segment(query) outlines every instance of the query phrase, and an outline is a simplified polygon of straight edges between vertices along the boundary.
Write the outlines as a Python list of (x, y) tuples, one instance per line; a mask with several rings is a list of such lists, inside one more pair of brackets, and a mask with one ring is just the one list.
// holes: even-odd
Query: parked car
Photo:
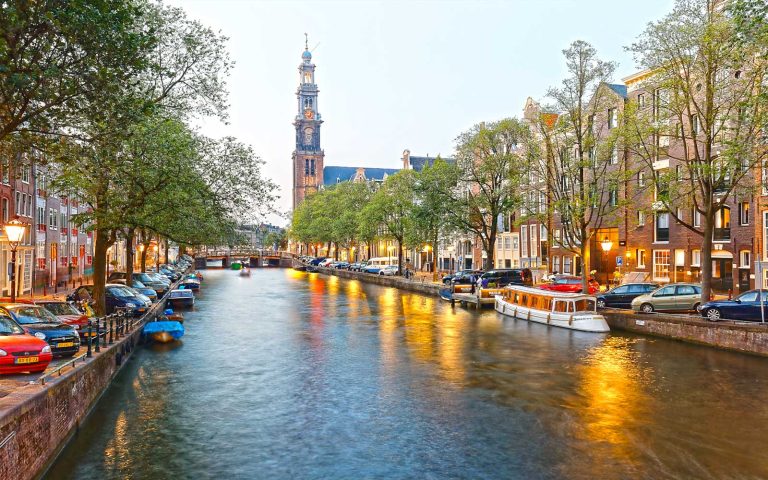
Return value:
[(317, 257), (309, 262), (310, 265), (315, 266), (319, 266), (321, 262), (325, 261), (327, 259), (324, 257)]
[(484, 273), (480, 276), (482, 288), (496, 288), (503, 287), (510, 284), (530, 286), (533, 285), (533, 276), (531, 270), (527, 268), (519, 269), (494, 269)]
[[(165, 281), (161, 281), (151, 276), (153, 274), (141, 272), (134, 272), (132, 276), (132, 282), (139, 282), (146, 287), (154, 290), (158, 296), (164, 295), (168, 289), (168, 284), (164, 282), (169, 279), (162, 279)], [(113, 272), (108, 276), (108, 281), (114, 283), (120, 282), (121, 283), (125, 283), (126, 276), (126, 272)]]
[(361, 270), (365, 273), (378, 274), (384, 266), (385, 265), (367, 265)]
[(59, 321), (68, 325), (72, 325), (78, 332), (81, 338), (87, 338), (88, 316), (79, 311), (72, 303), (61, 300), (36, 300), (34, 304), (41, 306), (56, 316)]
[[(132, 288), (148, 298), (153, 302), (158, 299), (157, 290), (148, 287), (139, 281), (135, 279), (130, 286)], [(125, 280), (123, 279), (112, 280), (113, 283), (125, 285)]]
[[(145, 301), (139, 297), (130, 289), (124, 285), (116, 284), (107, 284), (105, 287), (105, 292), (106, 314), (114, 313), (117, 308), (124, 309), (136, 315), (141, 315), (152, 305), (148, 299)], [(93, 285), (85, 285), (79, 287), (66, 298), (72, 301), (81, 301), (92, 302)]]
[(393, 276), (398, 274), (398, 266), (396, 265), (388, 265), (383, 267), (379, 270), (378, 275), (385, 276)]
[(693, 284), (678, 283), (664, 286), (650, 293), (639, 296), (631, 301), (631, 307), (633, 311), (637, 311), (645, 313), (651, 313), (655, 311), (696, 311), (700, 304), (701, 286)]
[(460, 277), (465, 275), (470, 274), (478, 275), (483, 273), (483, 270), (470, 269), (461, 270), (456, 272), (452, 274), (446, 275), (442, 278), (442, 284), (450, 285), (453, 278)]
[(482, 272), (472, 271), (464, 271), (464, 273), (458, 274), (454, 274), (454, 275), (450, 282), (451, 285), (476, 285), (478, 279), (482, 274)]
[[(553, 280), (548, 283), (540, 285), (539, 288), (546, 290), (571, 293), (578, 293), (582, 292), (582, 278), (574, 275), (555, 275)], [(599, 284), (594, 279), (590, 278), (588, 281), (588, 291), (590, 295), (599, 292)]]
[(42, 306), (20, 303), (5, 303), (0, 306), (0, 315), (8, 315), (28, 333), (48, 343), (54, 356), (71, 356), (78, 352), (80, 347), (80, 337), (77, 330), (73, 326), (62, 323), (50, 312)]
[(46, 341), (28, 333), (15, 321), (8, 315), (0, 313), (0, 374), (10, 374), (26, 372), (33, 373), (43, 372), (53, 358), (51, 348)]
[(633, 300), (641, 295), (649, 293), (659, 288), (659, 284), (649, 283), (628, 283), (616, 287), (597, 296), (597, 308), (611, 307), (616, 308), (630, 308)]
[[(699, 309), (702, 316), (712, 321), (718, 321), (722, 319), (727, 319), (753, 321), (762, 321), (764, 317), (768, 321), (768, 290), (751, 290), (741, 294), (733, 300), (717, 300), (704, 303)], [(761, 316), (761, 301), (760, 296), (762, 296), (762, 308), (763, 312)]]
[(350, 263), (341, 261), (340, 262), (337, 262), (334, 264), (334, 268), (339, 269), (347, 269)]

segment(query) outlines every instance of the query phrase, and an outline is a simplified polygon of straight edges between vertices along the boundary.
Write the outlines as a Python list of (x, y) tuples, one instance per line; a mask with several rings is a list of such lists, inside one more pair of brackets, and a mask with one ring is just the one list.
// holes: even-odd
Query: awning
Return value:
[(733, 259), (733, 254), (730, 252), (726, 250), (713, 250), (711, 255), (713, 259)]

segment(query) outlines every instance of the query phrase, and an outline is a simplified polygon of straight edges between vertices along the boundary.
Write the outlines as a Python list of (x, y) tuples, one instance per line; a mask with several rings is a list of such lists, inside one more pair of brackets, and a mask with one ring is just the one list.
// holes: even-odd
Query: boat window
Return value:
[(528, 304), (528, 296), (524, 294), (521, 296), (520, 305), (525, 306), (529, 305)]
[(561, 300), (556, 300), (554, 304), (554, 311), (557, 312), (566, 312), (567, 308), (566, 307), (566, 302)]
[(552, 306), (552, 299), (548, 297), (547, 298), (543, 298), (543, 303), (541, 309), (543, 310), (550, 311)]
[(566, 303), (568, 303), (568, 312), (574, 312), (574, 302), (570, 301)]
[(596, 311), (595, 304), (594, 300), (590, 299), (583, 299), (575, 301), (576, 311), (579, 312), (592, 312)]

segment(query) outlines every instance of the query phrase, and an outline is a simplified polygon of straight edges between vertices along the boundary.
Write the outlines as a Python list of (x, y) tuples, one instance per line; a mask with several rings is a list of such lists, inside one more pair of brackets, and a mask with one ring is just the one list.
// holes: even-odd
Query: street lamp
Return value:
[(15, 302), (16, 296), (16, 256), (17, 248), (21, 241), (26, 230), (26, 225), (17, 219), (16, 217), (3, 226), (10, 245), (12, 257), (11, 258), (11, 303)]
[[(601, 247), (603, 251), (605, 256), (607, 257), (607, 253), (611, 250), (613, 243), (606, 235), (603, 240), (601, 242)], [(608, 271), (607, 267), (604, 261), (604, 266), (606, 270), (606, 287), (608, 287), (609, 281)]]

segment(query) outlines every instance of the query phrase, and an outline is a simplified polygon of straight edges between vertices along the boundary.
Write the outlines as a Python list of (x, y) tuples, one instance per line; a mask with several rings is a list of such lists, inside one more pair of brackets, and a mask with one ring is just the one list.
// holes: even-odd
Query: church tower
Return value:
[(295, 149), (293, 153), (293, 205), (294, 209), (302, 202), (307, 195), (317, 190), (323, 183), (323, 175), (324, 153), (320, 146), (320, 128), (322, 121), (317, 102), (318, 90), (315, 80), (315, 66), (312, 62), (312, 55), (308, 48), (308, 44), (305, 33), (305, 50), (302, 54), (302, 61), (298, 69), (300, 74), (300, 83), (297, 91), (298, 111), (293, 123), (296, 132)]

